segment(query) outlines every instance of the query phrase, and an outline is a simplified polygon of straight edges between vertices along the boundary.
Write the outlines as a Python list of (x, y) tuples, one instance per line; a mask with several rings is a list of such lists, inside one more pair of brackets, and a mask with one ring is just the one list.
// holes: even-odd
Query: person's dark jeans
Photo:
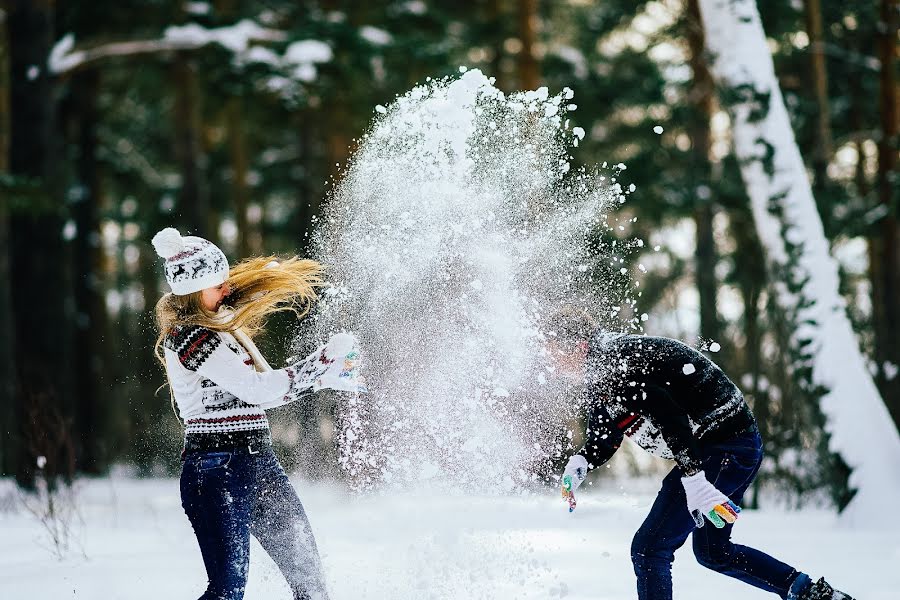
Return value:
[(270, 446), (253, 453), (246, 448), (227, 451), (193, 452), (185, 456), (180, 484), (182, 505), (193, 527), (198, 540), (208, 577), (208, 587), (200, 600), (242, 600), (247, 580), (251, 532), (275, 562), (287, 580), (297, 600), (327, 600), (327, 593), (315, 540), (302, 505)]
[[(685, 491), (680, 480), (683, 474), (677, 466), (666, 478), (649, 514), (633, 539), (631, 554), (637, 581), (639, 600), (672, 600), (671, 566), (674, 560), (674, 552), (683, 545), (689, 535), (693, 532), (693, 549), (695, 557), (701, 565), (785, 598), (795, 598), (809, 583), (809, 578), (788, 565), (752, 548), (731, 543), (732, 524), (718, 530), (708, 520), (702, 528), (697, 527), (687, 508)], [(740, 505), (744, 494), (756, 475), (762, 459), (762, 441), (756, 428), (722, 443), (708, 444), (703, 447), (703, 469), (708, 480), (735, 503)]]

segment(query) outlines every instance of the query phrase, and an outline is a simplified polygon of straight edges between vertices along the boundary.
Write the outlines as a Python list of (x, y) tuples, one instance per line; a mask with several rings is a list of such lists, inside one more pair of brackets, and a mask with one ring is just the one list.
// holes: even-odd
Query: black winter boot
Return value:
[(812, 585), (800, 596), (800, 600), (854, 600), (851, 596), (836, 590), (822, 578)]

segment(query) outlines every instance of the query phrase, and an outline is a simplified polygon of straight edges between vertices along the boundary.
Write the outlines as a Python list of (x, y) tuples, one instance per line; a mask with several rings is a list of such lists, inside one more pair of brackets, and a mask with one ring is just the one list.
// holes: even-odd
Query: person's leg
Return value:
[(184, 462), (181, 480), (182, 505), (194, 529), (201, 551), (208, 578), (208, 588), (199, 600), (242, 600), (248, 576), (250, 519), (255, 493), (253, 466), (244, 454), (227, 452), (207, 452), (188, 455)]
[(251, 521), (251, 531), (279, 568), (293, 591), (295, 600), (328, 600), (328, 593), (314, 536), (303, 507), (287, 476), (272, 451), (268, 450), (260, 459), (259, 486), (256, 504)]
[(695, 527), (694, 521), (687, 509), (685, 493), (680, 480), (681, 472), (676, 468), (671, 471), (664, 481), (650, 512), (634, 537), (631, 549), (631, 556), (637, 581), (638, 599), (643, 600), (672, 600), (671, 566), (674, 560), (674, 552), (681, 547)]
[[(808, 577), (786, 564), (764, 553), (749, 547), (735, 544), (730, 540), (733, 524), (717, 529), (710, 522), (693, 533), (693, 548), (695, 556), (701, 565), (785, 598), (797, 598), (811, 582)], [(727, 443), (706, 447), (703, 468), (709, 481), (736, 504), (740, 505), (744, 494), (758, 471), (763, 456), (759, 435), (755, 433), (742, 435)]]

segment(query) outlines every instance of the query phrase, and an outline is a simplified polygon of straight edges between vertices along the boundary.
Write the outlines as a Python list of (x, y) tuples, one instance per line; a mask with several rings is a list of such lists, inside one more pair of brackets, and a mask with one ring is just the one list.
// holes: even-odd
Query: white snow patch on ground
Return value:
[[(642, 521), (654, 496), (647, 482), (641, 482), (644, 494), (623, 494), (612, 480), (579, 496), (578, 509), (570, 515), (554, 490), (536, 496), (510, 497), (391, 495), (349, 498), (337, 489), (295, 481), (316, 535), (333, 600), (381, 599), (542, 599), (558, 597), (566, 585), (569, 600), (621, 600), (635, 597), (629, 550), (632, 535)], [(140, 480), (112, 478), (82, 482), (80, 535), (87, 558), (76, 553), (59, 562), (43, 546), (43, 532), (32, 516), (12, 502), (11, 485), (0, 485), (3, 500), (0, 516), (0, 594), (1, 598), (140, 600), (199, 597), (207, 578), (193, 532), (181, 509), (176, 479)], [(867, 600), (893, 600), (900, 585), (900, 541), (891, 529), (855, 530), (838, 525), (833, 512), (814, 510), (795, 512), (744, 510), (735, 529), (735, 541), (758, 547), (816, 577), (824, 575), (840, 588)], [(681, 599), (724, 598), (731, 600), (757, 600), (766, 594), (698, 566), (688, 544), (675, 555), (674, 584)], [(274, 564), (254, 540), (246, 599), (289, 599), (288, 588)]]

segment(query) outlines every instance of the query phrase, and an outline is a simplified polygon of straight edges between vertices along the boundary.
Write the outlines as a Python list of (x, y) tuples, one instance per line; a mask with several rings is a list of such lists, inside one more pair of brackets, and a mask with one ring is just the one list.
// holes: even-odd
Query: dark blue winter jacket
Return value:
[(660, 337), (598, 333), (590, 341), (586, 365), (588, 426), (585, 446), (580, 452), (594, 468), (604, 463), (617, 451), (625, 435), (653, 454), (674, 460), (685, 473), (692, 473), (699, 469), (702, 443), (721, 442), (756, 425), (755, 420), (741, 392), (716, 364), (698, 351), (677, 340)]

